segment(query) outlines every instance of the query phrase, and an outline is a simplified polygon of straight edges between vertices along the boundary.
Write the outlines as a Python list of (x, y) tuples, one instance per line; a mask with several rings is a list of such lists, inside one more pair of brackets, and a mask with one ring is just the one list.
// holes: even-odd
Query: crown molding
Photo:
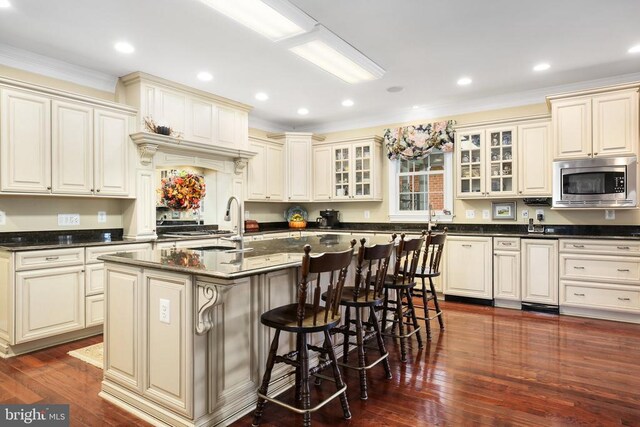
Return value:
[(89, 87), (95, 89), (107, 92), (114, 93), (118, 78), (117, 77), (88, 68), (76, 65), (63, 61), (0, 43), (0, 64), (19, 69)]

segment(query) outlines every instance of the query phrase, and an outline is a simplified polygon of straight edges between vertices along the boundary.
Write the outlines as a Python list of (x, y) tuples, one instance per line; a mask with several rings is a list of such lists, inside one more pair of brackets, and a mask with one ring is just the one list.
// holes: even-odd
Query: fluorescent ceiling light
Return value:
[(129, 54), (134, 52), (135, 48), (130, 44), (126, 42), (119, 42), (114, 45), (115, 50), (121, 53)]
[(7, 0), (0, 0), (0, 8), (7, 8), (11, 7), (11, 3)]
[(457, 84), (461, 86), (465, 86), (470, 84), (472, 83), (472, 79), (467, 77), (461, 77), (457, 82)]
[(299, 108), (297, 112), (300, 115), (305, 115), (309, 114), (309, 110), (306, 108)]
[(255, 95), (255, 98), (260, 101), (265, 101), (269, 99), (269, 97), (266, 93), (262, 92), (260, 92)]
[(200, 0), (205, 4), (228, 17), (270, 39), (276, 41), (304, 33), (311, 30), (317, 22), (286, 0)]
[(550, 64), (546, 63), (541, 63), (536, 65), (535, 65), (533, 69), (535, 71), (544, 71), (549, 69), (550, 68)]
[(341, 102), (342, 106), (346, 107), (350, 107), (354, 105), (354, 101), (350, 99), (346, 99)]
[(211, 81), (213, 78), (212, 74), (211, 74), (208, 72), (202, 71), (197, 74), (197, 78), (202, 81)]
[(640, 45), (636, 45), (628, 49), (628, 53), (640, 53)]
[(313, 31), (286, 42), (290, 51), (309, 61), (346, 82), (352, 84), (378, 79), (384, 74), (384, 70), (352, 46), (321, 25), (317, 25)]

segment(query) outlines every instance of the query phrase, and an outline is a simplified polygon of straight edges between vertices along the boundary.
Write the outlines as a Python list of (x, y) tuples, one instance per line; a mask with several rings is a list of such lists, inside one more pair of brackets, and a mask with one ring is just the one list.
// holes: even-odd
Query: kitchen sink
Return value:
[(190, 250), (211, 251), (227, 253), (242, 253), (249, 252), (255, 250), (252, 248), (238, 248), (227, 246), (207, 246), (203, 247), (195, 247), (189, 248)]
[(211, 236), (215, 236), (230, 235), (234, 233), (226, 230), (202, 230), (200, 231), (195, 231), (167, 232), (162, 234), (163, 236), (176, 237), (190, 237)]

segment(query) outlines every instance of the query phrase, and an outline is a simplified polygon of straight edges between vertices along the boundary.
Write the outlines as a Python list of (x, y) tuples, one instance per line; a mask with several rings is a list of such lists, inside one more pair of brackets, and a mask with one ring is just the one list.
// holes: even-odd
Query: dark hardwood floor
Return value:
[[(577, 318), (443, 302), (447, 330), (441, 333), (434, 324), (434, 340), (419, 352), (413, 339), (406, 365), (399, 362), (399, 348), (391, 339), (386, 340), (391, 356), (393, 380), (385, 380), (381, 365), (369, 372), (369, 400), (359, 400), (357, 373), (346, 371), (349, 400), (353, 417), (350, 421), (342, 420), (339, 402), (335, 400), (311, 416), (314, 426), (380, 426), (485, 425), (564, 426), (569, 425), (640, 426), (640, 325)], [(72, 426), (138, 426), (149, 425), (99, 398), (101, 370), (65, 354), (71, 350), (99, 342), (102, 337), (93, 337), (26, 355), (0, 361), (0, 403), (70, 403)], [(262, 426), (292, 426), (301, 424), (301, 417), (272, 404), (266, 405)], [(325, 382), (317, 391), (312, 385), (313, 393), (331, 393), (332, 383)], [(251, 414), (233, 424), (239, 426), (251, 425)], [(292, 400), (289, 392), (284, 398)]]

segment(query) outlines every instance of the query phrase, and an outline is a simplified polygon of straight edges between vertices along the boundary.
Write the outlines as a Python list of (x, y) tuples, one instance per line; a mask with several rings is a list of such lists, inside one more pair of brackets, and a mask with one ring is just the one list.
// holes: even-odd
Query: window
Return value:
[(453, 200), (452, 165), (452, 153), (433, 151), (430, 156), (420, 160), (394, 160), (389, 162), (389, 196), (390, 204), (389, 209), (391, 221), (412, 221), (427, 222), (430, 212), (433, 220), (448, 221), (452, 219)]

